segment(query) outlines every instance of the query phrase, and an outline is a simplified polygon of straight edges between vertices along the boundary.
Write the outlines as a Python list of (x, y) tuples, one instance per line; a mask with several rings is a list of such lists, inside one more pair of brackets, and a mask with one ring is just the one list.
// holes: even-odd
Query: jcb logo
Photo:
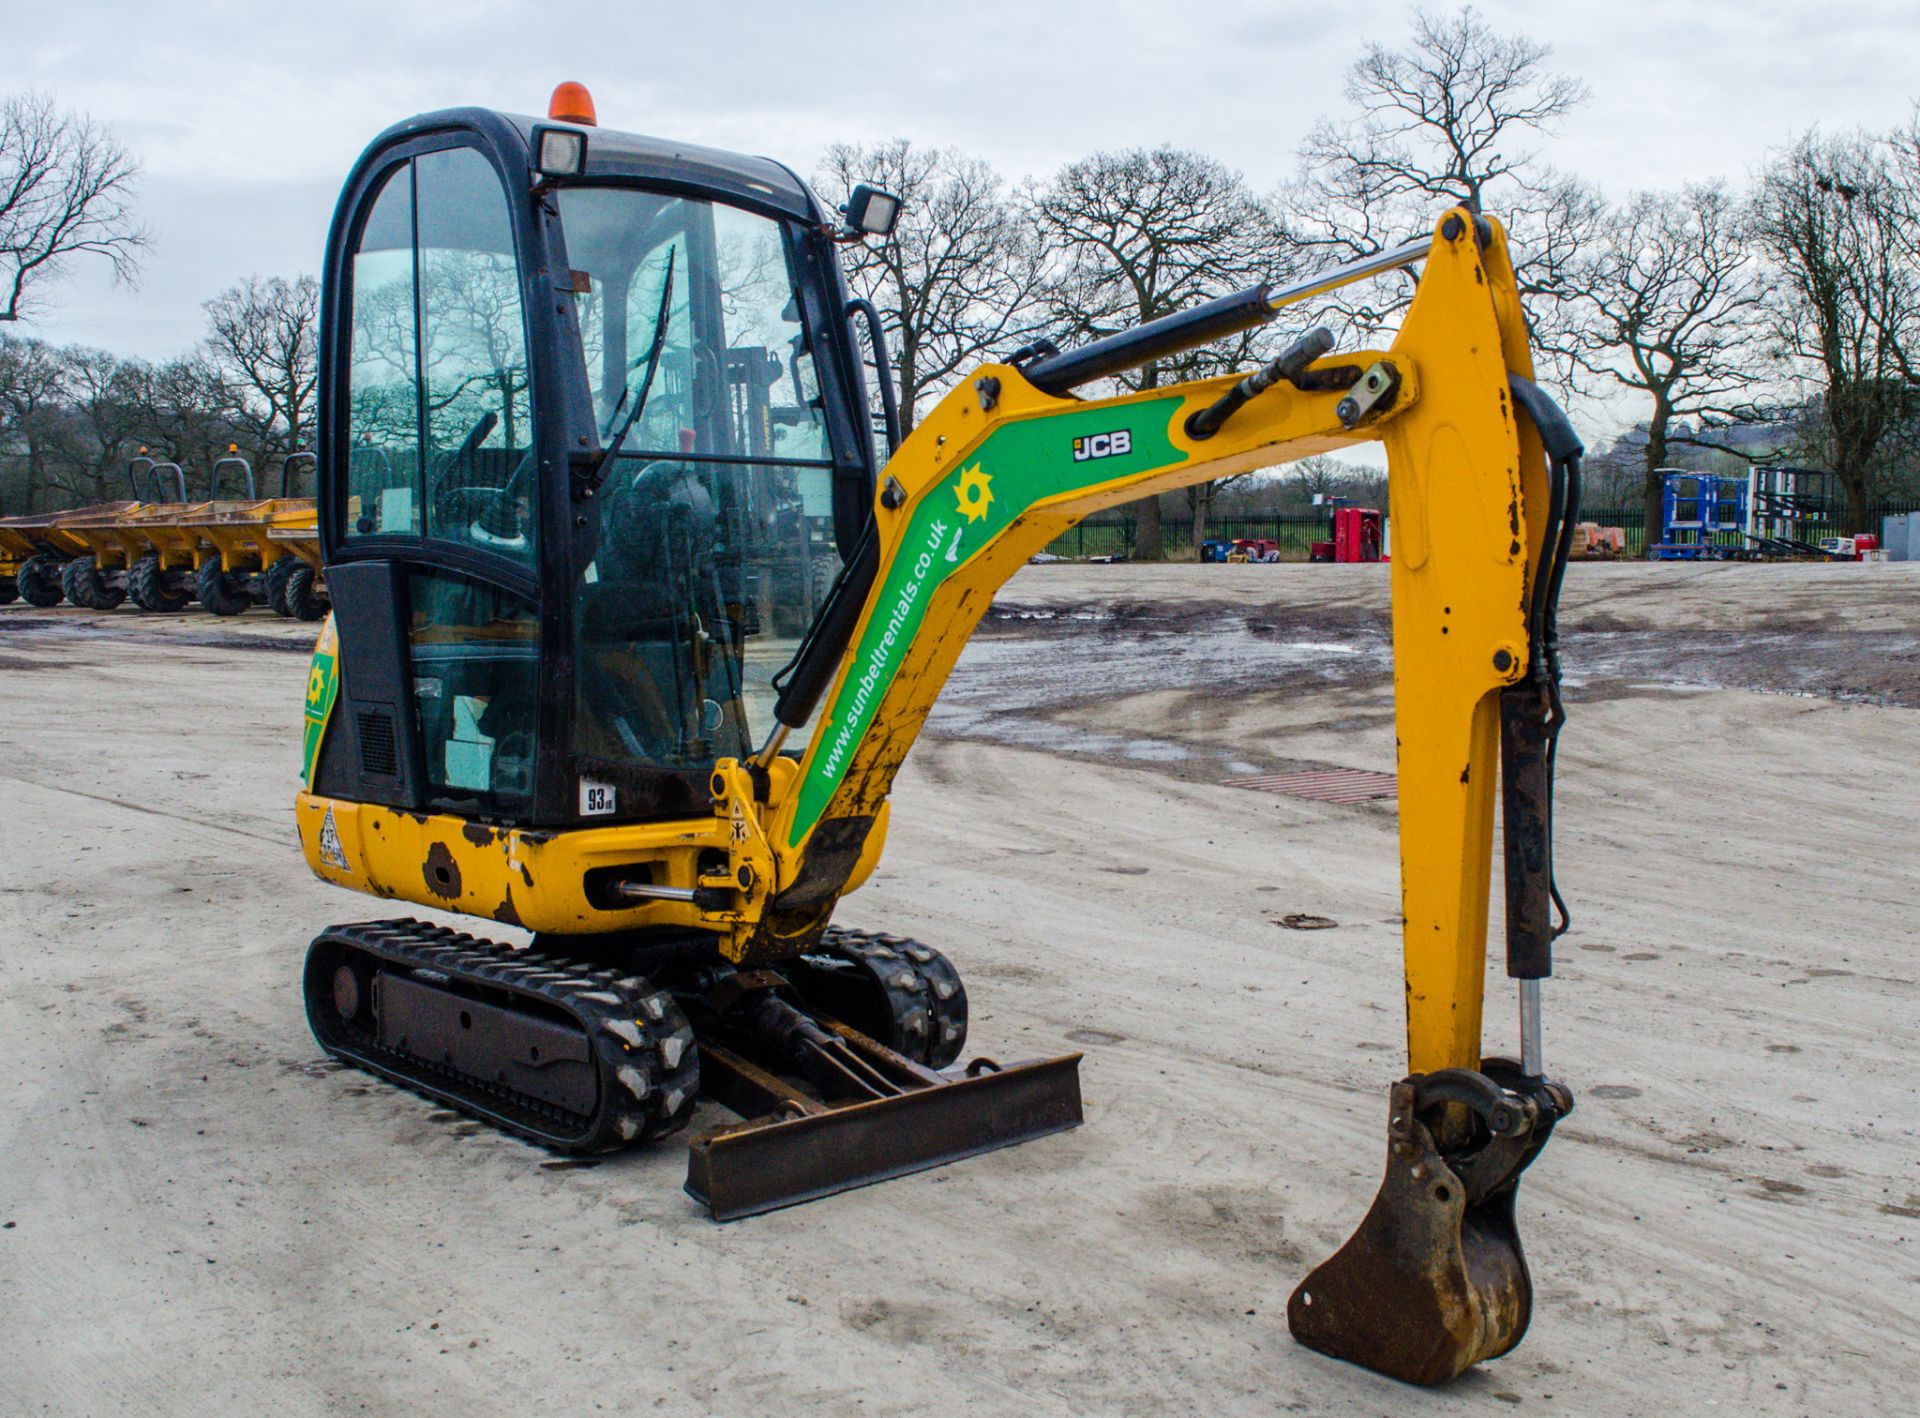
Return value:
[(1125, 429), (1073, 439), (1073, 457), (1075, 461), (1084, 461), (1128, 454), (1131, 450), (1131, 432)]

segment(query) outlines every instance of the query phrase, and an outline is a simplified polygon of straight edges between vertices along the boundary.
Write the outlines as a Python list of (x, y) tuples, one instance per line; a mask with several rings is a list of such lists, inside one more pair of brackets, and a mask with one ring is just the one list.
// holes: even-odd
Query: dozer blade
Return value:
[(686, 1190), (720, 1221), (741, 1218), (937, 1166), (1073, 1128), (1083, 1121), (1076, 1054), (997, 1067), (977, 1061), (964, 1077), (929, 1076), (932, 1081), (890, 1097), (832, 1105), (790, 1094), (781, 1081), (721, 1047), (702, 1045), (707, 1091), (743, 1115), (758, 1109), (742, 1095), (772, 1100), (789, 1115), (765, 1117), (692, 1140)]
[[(1313, 1271), (1289, 1298), (1288, 1321), (1294, 1337), (1311, 1348), (1408, 1382), (1431, 1386), (1449, 1381), (1477, 1362), (1504, 1354), (1521, 1340), (1530, 1321), (1532, 1290), (1513, 1215), (1517, 1180), (1572, 1103), (1564, 1088), (1538, 1080), (1518, 1080), (1510, 1091), (1479, 1072), (1448, 1070), (1405, 1080), (1392, 1088), (1385, 1178), (1370, 1210), (1346, 1245)], [(1472, 1141), (1451, 1155), (1441, 1153), (1428, 1124), (1461, 1130), (1461, 1111), (1445, 1124), (1441, 1114), (1448, 1105), (1464, 1105)]]

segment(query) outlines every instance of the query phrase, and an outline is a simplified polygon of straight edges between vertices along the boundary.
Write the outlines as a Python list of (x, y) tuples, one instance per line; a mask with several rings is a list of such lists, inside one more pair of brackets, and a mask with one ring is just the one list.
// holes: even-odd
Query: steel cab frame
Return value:
[[(611, 187), (689, 198), (771, 219), (785, 234), (794, 297), (812, 356), (830, 461), (833, 541), (842, 560), (849, 559), (872, 514), (877, 461), (861, 355), (849, 324), (850, 295), (833, 249), (833, 218), (803, 180), (777, 162), (588, 127), (585, 163), (577, 176), (554, 178), (536, 168), (538, 132), (562, 125), (478, 108), (459, 108), (417, 116), (389, 127), (359, 156), (343, 188), (326, 243), (321, 316), (317, 496), (320, 542), (339, 626), (339, 698), (310, 767), (313, 788), (330, 798), (544, 829), (705, 816), (711, 812), (707, 766), (592, 765), (591, 776), (615, 782), (618, 812), (589, 811), (571, 729), (576, 702), (575, 588), (602, 542), (596, 480), (606, 472), (608, 438), (595, 414), (559, 196), (569, 187)], [(351, 526), (349, 521), (354, 323), (354, 259), (375, 204), (396, 172), (422, 158), (460, 148), (484, 157), (504, 196), (519, 296), (530, 434), (526, 451), (533, 557), (510, 556), (470, 542)], [(422, 572), (450, 574), (526, 606), (537, 658), (532, 765), (527, 795), (509, 811), (432, 801), (419, 722), (409, 640), (408, 579)]]

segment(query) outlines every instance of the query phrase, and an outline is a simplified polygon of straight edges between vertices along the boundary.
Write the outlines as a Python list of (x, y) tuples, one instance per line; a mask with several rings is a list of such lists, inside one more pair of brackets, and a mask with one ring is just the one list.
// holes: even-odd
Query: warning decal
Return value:
[(330, 804), (326, 811), (319, 837), (319, 854), (325, 863), (340, 871), (351, 870), (336, 825), (333, 808)]

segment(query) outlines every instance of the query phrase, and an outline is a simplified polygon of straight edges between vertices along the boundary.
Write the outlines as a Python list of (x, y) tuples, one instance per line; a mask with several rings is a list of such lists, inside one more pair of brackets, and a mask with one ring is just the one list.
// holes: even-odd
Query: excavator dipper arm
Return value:
[(1538, 984), (1552, 933), (1548, 803), (1551, 737), (1558, 720), (1550, 620), (1579, 454), (1556, 411), (1537, 391), (1504, 237), (1496, 222), (1460, 210), (1438, 222), (1411, 307), (1392, 349), (1307, 358), (1325, 339), (1249, 380), (1228, 377), (1086, 401), (1044, 391), (1047, 363), (983, 367), (921, 422), (888, 465), (875, 517), (878, 563), (797, 775), (768, 823), (778, 885), (756, 930), (735, 937), (741, 963), (773, 957), (833, 905), (946, 678), (996, 591), (1030, 556), (1084, 516), (1143, 496), (1379, 439), (1387, 448), (1394, 548), (1391, 573), (1409, 1076), (1391, 1091), (1388, 1180), (1360, 1232), (1294, 1294), (1289, 1321), (1302, 1342), (1408, 1380), (1438, 1383), (1518, 1342), (1530, 1311), (1530, 1288), (1513, 1223), (1513, 1184), (1572, 1100), (1541, 1075), (1536, 1042), (1521, 1065), (1482, 1060), (1482, 1010), (1495, 803), (1506, 763), (1509, 957), (1522, 979), (1523, 1033), (1538, 1040)]

